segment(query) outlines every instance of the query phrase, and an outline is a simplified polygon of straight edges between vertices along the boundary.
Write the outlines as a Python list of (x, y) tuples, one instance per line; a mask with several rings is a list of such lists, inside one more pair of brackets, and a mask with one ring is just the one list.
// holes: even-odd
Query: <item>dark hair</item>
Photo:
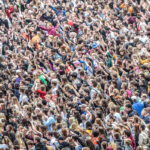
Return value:
[(126, 122), (127, 121), (127, 117), (126, 116), (122, 116), (122, 120)]
[(52, 110), (50, 110), (50, 112), (53, 116), (54, 115), (54, 111)]
[(119, 133), (115, 133), (114, 136), (116, 140), (120, 139), (120, 137)]
[(140, 125), (139, 124), (135, 124), (134, 127), (134, 131), (135, 135), (140, 133)]
[(93, 87), (97, 87), (97, 83), (94, 79), (92, 82)]
[(95, 114), (99, 117), (98, 118), (102, 119), (103, 117), (102, 113), (98, 112)]
[(111, 111), (115, 112), (116, 108), (115, 110), (115, 107), (111, 107)]
[(148, 101), (147, 104), (150, 104), (150, 101)]
[(36, 136), (38, 137), (35, 137), (35, 139), (39, 144), (40, 140), (40, 137)]
[(32, 146), (35, 144), (31, 141), (27, 141), (28, 146), (29, 145), (33, 145)]
[(48, 131), (47, 135), (48, 133), (48, 136), (53, 136), (53, 132)]
[(90, 93), (89, 89), (84, 89), (84, 92), (88, 94)]
[(99, 135), (99, 131), (98, 130), (94, 130), (93, 129), (92, 134), (94, 137), (98, 137)]
[(131, 132), (129, 130), (125, 130), (124, 133), (127, 137), (130, 137), (131, 136)]
[(145, 125), (143, 123), (141, 126), (142, 131), (143, 130), (145, 130)]
[(61, 123), (62, 119), (61, 115), (58, 115), (57, 118), (57, 123)]
[(105, 150), (107, 148), (108, 144), (106, 141), (104, 141), (101, 143), (101, 147)]
[(42, 100), (42, 104), (45, 105), (47, 104), (47, 101), (46, 100)]
[(86, 142), (87, 146), (91, 149), (89, 150), (95, 150), (95, 146), (92, 142), (91, 140), (87, 139)]
[(119, 146), (118, 146), (116, 150), (123, 150), (123, 148)]
[(87, 129), (91, 130), (92, 128), (92, 123), (89, 121), (87, 121), (86, 124), (86, 129)]
[(132, 108), (132, 105), (130, 104), (126, 104), (125, 107), (130, 108)]
[(105, 135), (105, 131), (103, 127), (100, 127), (99, 130), (99, 134), (100, 134), (103, 135), (101, 134)]

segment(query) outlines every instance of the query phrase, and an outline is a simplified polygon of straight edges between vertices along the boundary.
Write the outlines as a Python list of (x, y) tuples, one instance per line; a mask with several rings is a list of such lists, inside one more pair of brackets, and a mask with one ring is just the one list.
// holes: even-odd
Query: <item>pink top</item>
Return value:
[(129, 97), (131, 97), (131, 91), (127, 89), (126, 92), (127, 92)]
[(135, 67), (134, 70), (136, 73), (138, 71), (138, 67)]
[(54, 27), (47, 28), (40, 26), (41, 29), (48, 32), (49, 35), (58, 36), (60, 35), (58, 33), (57, 35), (56, 29), (59, 27), (56, 27), (58, 26)]

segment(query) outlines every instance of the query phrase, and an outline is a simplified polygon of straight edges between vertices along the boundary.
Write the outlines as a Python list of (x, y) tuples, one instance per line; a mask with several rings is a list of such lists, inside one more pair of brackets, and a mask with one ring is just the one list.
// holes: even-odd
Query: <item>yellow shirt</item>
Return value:
[(148, 93), (150, 93), (150, 86), (148, 86)]
[(53, 150), (53, 147), (46, 145), (48, 146), (46, 146), (48, 150)]
[(34, 43), (39, 43), (40, 38), (39, 35), (37, 35), (33, 37), (31, 41), (32, 45)]
[(91, 134), (92, 132), (92, 130), (86, 130), (87, 133)]
[(139, 60), (142, 65), (146, 63), (149, 63), (150, 59), (147, 59), (143, 60), (141, 59)]
[(113, 57), (116, 61), (117, 56), (115, 53), (113, 56)]

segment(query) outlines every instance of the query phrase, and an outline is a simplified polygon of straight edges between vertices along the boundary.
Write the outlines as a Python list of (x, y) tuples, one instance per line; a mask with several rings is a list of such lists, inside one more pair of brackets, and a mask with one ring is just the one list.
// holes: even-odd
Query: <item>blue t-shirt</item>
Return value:
[(141, 119), (141, 113), (144, 107), (143, 103), (141, 102), (136, 102), (132, 105), (132, 109), (137, 111), (137, 112)]

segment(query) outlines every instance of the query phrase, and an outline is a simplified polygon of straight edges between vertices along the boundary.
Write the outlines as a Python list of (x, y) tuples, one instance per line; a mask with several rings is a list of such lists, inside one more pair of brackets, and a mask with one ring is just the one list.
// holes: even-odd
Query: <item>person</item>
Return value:
[(38, 90), (37, 88), (36, 92), (39, 93), (40, 96), (44, 101), (46, 93), (45, 91), (45, 87), (43, 86), (41, 86), (41, 90)]
[(126, 104), (125, 109), (127, 113), (127, 115), (130, 117), (134, 117), (132, 116), (137, 115), (137, 112), (136, 111), (132, 109), (132, 105), (130, 104)]
[(140, 128), (139, 124), (135, 124), (134, 127), (135, 141), (135, 146), (138, 147), (139, 145), (139, 140)]
[(136, 111), (141, 118), (141, 113), (144, 107), (144, 106), (141, 102), (137, 102), (136, 99), (135, 99), (132, 105), (132, 109)]
[(75, 148), (67, 142), (65, 142), (63, 137), (59, 137), (58, 139), (59, 145), (60, 146), (58, 146), (60, 150), (64, 149), (62, 148), (67, 148), (71, 150), (75, 150)]
[(125, 140), (125, 150), (132, 150), (131, 141), (132, 140), (126, 139)]
[(149, 122), (150, 117), (149, 108), (146, 108), (143, 110), (142, 117), (147, 125)]
[(147, 147), (147, 146), (149, 142), (148, 143), (148, 138), (147, 134), (145, 134), (147, 131), (146, 127), (144, 126), (146, 125), (141, 125), (140, 128), (139, 141), (139, 146), (142, 146)]
[(22, 89), (20, 89), (20, 92), (19, 101), (22, 106), (25, 102), (28, 102), (28, 98), (26, 94), (25, 95), (25, 91), (22, 87)]
[(150, 116), (150, 12), (149, 0), (102, 0), (42, 0), (4, 0), (0, 2), (0, 107), (0, 145), (2, 148), (18, 150), (33, 149), (51, 149), (55, 150), (60, 149), (64, 150), (69, 149), (85, 150), (94, 149), (98, 150), (149, 149), (149, 144), (150, 130), (149, 126)]
[(35, 137), (34, 141), (35, 139), (35, 142), (36, 146), (35, 144), (35, 150), (39, 150), (44, 149), (42, 150), (47, 150), (46, 146), (40, 141), (40, 137)]
[(27, 143), (28, 147), (29, 150), (34, 150), (35, 149), (34, 144), (32, 141), (28, 141)]
[(52, 123), (55, 122), (54, 113), (55, 112), (50, 110), (49, 113), (49, 118), (46, 120), (45, 121), (46, 118), (43, 119), (43, 125), (47, 126), (49, 131), (51, 131), (52, 127)]
[[(125, 136), (127, 139), (128, 141), (128, 139), (132, 141), (130, 142), (132, 147), (132, 150), (136, 149), (135, 148), (135, 141), (133, 137), (132, 136), (131, 132), (129, 130), (125, 130), (124, 132)], [(126, 146), (130, 149), (129, 143), (127, 142)]]

